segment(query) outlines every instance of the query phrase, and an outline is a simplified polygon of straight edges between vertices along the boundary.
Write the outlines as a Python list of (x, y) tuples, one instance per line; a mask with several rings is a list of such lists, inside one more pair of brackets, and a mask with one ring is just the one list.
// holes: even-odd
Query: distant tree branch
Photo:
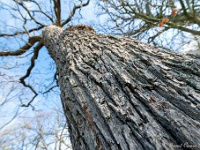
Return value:
[(19, 113), (19, 108), (18, 108), (14, 115), (13, 117), (12, 115), (12, 118), (2, 126), (1, 126), (0, 130), (1, 130), (5, 127), (15, 119), (18, 114), (19, 116), (20, 111)]
[[(169, 22), (165, 24), (168, 25), (169, 28), (173, 28), (181, 30), (187, 32), (191, 33), (195, 35), (200, 35), (200, 31), (187, 28), (178, 24), (172, 22)], [(153, 21), (158, 22), (161, 20), (153, 17), (146, 16), (141, 14), (136, 13), (139, 17), (145, 21), (150, 23), (155, 24)]]
[(168, 27), (181, 30), (182, 31), (183, 31), (194, 34), (195, 35), (200, 35), (200, 31), (187, 28), (180, 25), (174, 24), (176, 23), (169, 22), (165, 24), (169, 25), (168, 26)]
[(160, 32), (158, 32), (152, 36), (148, 38), (148, 43), (153, 43), (156, 47), (156, 43), (154, 42), (157, 37), (164, 32), (170, 29), (171, 28), (166, 28), (164, 29)]
[[(130, 11), (131, 9), (132, 13), (133, 13), (141, 19), (149, 23), (154, 24), (156, 23), (154, 22), (160, 22), (160, 19), (153, 17), (145, 15), (141, 13), (137, 13), (131, 6), (123, 2), (122, 1), (123, 5), (122, 4), (123, 8), (127, 11), (125, 12), (131, 13)], [(180, 30), (191, 33), (196, 35), (200, 35), (200, 31), (190, 29), (185, 27), (178, 24), (173, 23), (171, 22), (167, 22), (169, 23), (165, 23), (171, 28), (180, 29)], [(129, 9), (128, 9), (124, 6), (128, 6)]]
[(28, 42), (22, 47), (16, 51), (6, 51), (0, 52), (0, 56), (16, 56), (24, 54), (25, 52), (31, 48), (34, 44), (42, 39), (42, 37), (38, 36), (32, 36), (34, 37), (30, 37)]
[(48, 14), (44, 12), (40, 6), (40, 4), (38, 4), (35, 0), (31, 0), (31, 2), (35, 3), (38, 7), (40, 9), (36, 12), (38, 12), (44, 15), (53, 23), (54, 22), (52, 17), (48, 15)]
[(77, 9), (87, 6), (89, 4), (90, 0), (87, 0), (87, 2), (79, 5), (75, 5), (72, 10), (68, 18), (63, 22), (62, 21), (62, 26), (66, 25), (70, 20), (71, 22), (71, 20), (75, 13)]
[[(105, 15), (109, 16), (105, 22), (105, 26), (107, 26), (109, 32), (113, 34), (118, 34), (138, 39), (143, 41), (152, 43), (156, 46), (168, 49), (171, 47), (175, 50), (175, 49), (180, 48), (182, 44), (178, 44), (177, 46), (171, 46), (175, 41), (178, 42), (179, 38), (182, 42), (181, 43), (192, 40), (192, 38), (185, 38), (180, 34), (195, 36), (199, 36), (200, 34), (199, 25), (200, 27), (200, 15), (199, 4), (195, 1), (191, 1), (187, 0), (187, 1), (182, 0), (174, 1), (173, 0), (159, 1), (135, 0), (136, 1), (122, 0), (109, 1), (107, 0), (100, 0), (96, 3), (101, 8), (98, 15)], [(165, 35), (172, 30), (168, 29), (173, 29), (173, 33), (163, 40), (161, 37)], [(171, 41), (172, 41), (167, 44), (161, 44), (165, 41)], [(168, 21), (163, 23), (163, 19), (167, 19)], [(177, 4), (179, 4), (179, 8), (176, 8)], [(169, 30), (163, 33), (164, 30)], [(177, 37), (180, 36), (181, 38)]]
[(183, 1), (181, 0), (179, 0), (183, 11), (183, 15), (181, 16), (184, 16), (188, 19), (184, 19), (191, 22), (196, 23), (200, 25), (200, 19), (198, 11), (199, 13), (199, 9), (195, 9), (194, 1), (191, 1), (192, 4), (191, 5), (188, 1), (187, 4), (187, 8), (185, 5)]
[[(156, 21), (157, 23), (160, 22), (160, 19), (154, 17), (148, 16), (144, 14), (136, 12), (134, 8), (130, 7), (132, 6), (127, 3), (123, 2), (121, 2), (122, 4), (123, 9), (125, 10), (127, 14), (129, 14), (133, 13), (139, 18), (147, 22), (148, 23), (154, 24), (154, 26)], [(200, 35), (200, 31), (195, 30), (187, 28), (178, 24), (173, 23), (171, 22), (167, 22), (169, 23), (165, 23), (171, 28), (180, 29), (180, 30), (191, 33), (196, 35)], [(125, 7), (126, 5), (127, 7), (127, 8)]]
[(44, 92), (42, 93), (45, 94), (53, 90), (54, 88), (59, 87), (57, 76), (58, 76), (58, 71), (56, 71), (54, 75), (54, 80), (53, 81), (49, 86), (55, 83), (53, 82), (56, 81), (56, 85), (52, 86), (47, 90)]
[(184, 15), (188, 17), (189, 17), (188, 13), (187, 12), (187, 8), (185, 6), (183, 1), (181, 0), (178, 1), (180, 2)]
[(24, 9), (32, 20), (36, 23), (39, 24), (39, 25), (44, 27), (45, 25), (42, 23), (36, 20), (34, 16), (33, 16), (29, 10), (23, 3), (19, 2), (16, 0), (14, 0), (14, 2), (23, 8), (24, 8)]

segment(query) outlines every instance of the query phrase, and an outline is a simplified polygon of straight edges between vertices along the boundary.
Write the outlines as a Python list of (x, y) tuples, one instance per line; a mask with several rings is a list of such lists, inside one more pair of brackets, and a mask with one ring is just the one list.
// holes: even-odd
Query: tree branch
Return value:
[(20, 79), (20, 84), (21, 82), (24, 86), (29, 88), (35, 95), (27, 105), (26, 104), (22, 104), (21, 106), (26, 107), (28, 107), (33, 101), (38, 94), (31, 85), (27, 84), (26, 85), (25, 79), (29, 77), (32, 69), (34, 68), (35, 64), (35, 60), (37, 59), (39, 52), (39, 51), (43, 46), (43, 39), (40, 40), (40, 41), (34, 49), (34, 54), (31, 59), (31, 64), (27, 70), (26, 74), (22, 77)]
[(55, 88), (60, 87), (57, 85), (53, 85), (55, 86), (50, 87), (48, 90), (43, 93), (44, 94), (45, 94), (51, 91)]
[(183, 1), (181, 0), (178, 1), (180, 2), (184, 15), (187, 17), (189, 17), (185, 6)]
[(16, 51), (6, 51), (0, 52), (0, 56), (16, 56), (24, 54), (25, 52), (31, 48), (34, 44), (42, 39), (42, 37), (38, 36), (32, 36), (34, 37), (30, 37), (28, 42), (22, 47)]
[(18, 35), (23, 34), (27, 34), (27, 32), (30, 33), (34, 31), (37, 31), (43, 28), (43, 26), (39, 26), (39, 27), (31, 29), (26, 31), (16, 32), (12, 34), (8, 34), (4, 33), (0, 34), (0, 37), (9, 37)]
[(86, 3), (82, 4), (76, 6), (76, 4), (73, 8), (73, 9), (70, 14), (68, 18), (63, 22), (62, 21), (62, 26), (66, 25), (71, 19), (74, 15), (77, 9), (87, 6), (89, 4), (90, 0), (88, 0)]
[(54, 4), (54, 10), (56, 17), (56, 24), (57, 26), (61, 26), (61, 7), (60, 0), (53, 0)]
[[(171, 22), (167, 22), (169, 23), (165, 23), (169, 26), (168, 27), (182, 30), (183, 31), (191, 33), (195, 35), (200, 35), (200, 31), (190, 29), (179, 25), (175, 24)], [(137, 13), (133, 8), (129, 7), (135, 15), (136, 15), (141, 19), (152, 24), (155, 24), (155, 22), (159, 22), (161, 20), (153, 17), (151, 17), (141, 14)]]
[(14, 0), (15, 3), (19, 5), (23, 8), (25, 9), (25, 10), (28, 14), (31, 19), (34, 20), (35, 23), (40, 25), (44, 27), (45, 25), (42, 23), (36, 20), (34, 16), (33, 18), (33, 14), (32, 16), (30, 12), (28, 9), (23, 3), (19, 2), (16, 0)]
[(47, 91), (43, 92), (43, 94), (45, 94), (53, 90), (54, 88), (59, 87), (57, 76), (58, 75), (58, 71), (56, 71), (54, 75), (54, 79), (52, 83), (49, 85), (49, 86), (54, 83), (55, 80), (56, 81), (56, 85), (53, 86), (48, 89)]
[(39, 9), (39, 13), (43, 14), (44, 15), (53, 23), (53, 21), (54, 23), (53, 18), (43, 11), (39, 4), (34, 0), (31, 0), (31, 2), (35, 3), (37, 5)]

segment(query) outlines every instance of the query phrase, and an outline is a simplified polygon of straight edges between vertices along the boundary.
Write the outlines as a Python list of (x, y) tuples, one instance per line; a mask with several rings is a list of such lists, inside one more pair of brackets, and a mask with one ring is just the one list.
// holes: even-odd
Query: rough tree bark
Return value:
[(97, 149), (104, 150), (137, 150), (190, 149), (200, 149), (200, 57), (192, 55), (182, 55), (167, 51), (161, 50), (146, 44), (126, 38), (109, 35), (96, 34), (90, 27), (80, 26), (71, 27), (65, 30), (55, 26), (50, 26), (45, 28), (43, 33), (44, 39), (44, 43), (48, 50), (51, 56), (55, 60), (59, 76), (59, 84), (61, 91), (61, 97), (64, 109), (69, 126), (70, 137), (74, 149), (79, 150), (93, 150)]

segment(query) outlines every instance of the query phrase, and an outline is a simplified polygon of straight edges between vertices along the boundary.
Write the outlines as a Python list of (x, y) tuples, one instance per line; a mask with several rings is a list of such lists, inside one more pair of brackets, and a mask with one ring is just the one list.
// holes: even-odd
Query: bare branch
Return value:
[(54, 22), (52, 17), (48, 15), (48, 14), (44, 12), (40, 6), (35, 0), (31, 0), (31, 2), (35, 3), (37, 5), (39, 9), (39, 11), (38, 12), (44, 15), (53, 23)]
[(28, 76), (29, 78), (30, 73), (33, 68), (35, 64), (35, 60), (37, 59), (39, 52), (39, 51), (43, 46), (43, 40), (41, 39), (40, 41), (34, 49), (34, 54), (32, 58), (31, 59), (31, 64), (27, 71), (26, 75), (21, 78), (20, 79), (21, 82), (24, 83), (24, 81)]
[[(191, 33), (195, 35), (200, 35), (200, 31), (195, 30), (187, 28), (178, 24), (172, 23), (173, 22), (169, 22), (165, 24), (169, 25), (168, 26), (168, 27), (177, 29), (187, 32)], [(157, 22), (161, 21), (159, 19), (152, 17), (147, 16), (134, 12), (139, 17), (145, 21), (150, 23), (155, 24), (153, 21)]]
[[(54, 74), (54, 79), (53, 82), (49, 85), (50, 88), (44, 92), (43, 92), (43, 94), (49, 93), (48, 92), (52, 91), (54, 88), (59, 87), (59, 84), (58, 84), (58, 79), (57, 79), (57, 76), (58, 76), (58, 71), (55, 72), (55, 74)], [(56, 81), (56, 85), (53, 86), (51, 86), (54, 83), (54, 81)], [(51, 87), (50, 87), (51, 86)]]
[(30, 33), (36, 31), (37, 31), (43, 28), (43, 26), (38, 26), (40, 27), (33, 28), (31, 29), (26, 31), (16, 32), (12, 34), (2, 33), (0, 33), (0, 37), (9, 37), (18, 35), (23, 34), (27, 34), (27, 32)]
[[(138, 16), (138, 18), (140, 18), (147, 22), (155, 25), (155, 22), (159, 22), (161, 20), (154, 17), (152, 17), (142, 14), (138, 13), (129, 5), (127, 5), (134, 14)], [(180, 29), (180, 30), (191, 33), (196, 35), (200, 35), (200, 31), (190, 29), (183, 26), (181, 26), (178, 24), (173, 23), (171, 22), (167, 22), (169, 23), (165, 23), (171, 28)], [(124, 9), (128, 11), (128, 9), (124, 8)]]
[(179, 0), (180, 3), (183, 10), (185, 16), (189, 17), (187, 13), (187, 8), (185, 6), (183, 1), (181, 0)]
[(77, 5), (74, 6), (68, 18), (63, 22), (62, 21), (62, 26), (66, 25), (70, 20), (71, 22), (71, 20), (75, 13), (77, 9), (87, 6), (89, 4), (90, 0), (87, 0), (87, 2), (76, 6)]
[(34, 44), (42, 39), (42, 37), (38, 36), (32, 36), (34, 37), (30, 37), (28, 42), (22, 47), (16, 51), (6, 51), (0, 52), (0, 56), (16, 56), (24, 54), (25, 52), (31, 48)]
[(19, 116), (19, 108), (18, 108), (13, 117), (6, 123), (2, 126), (1, 126), (0, 130), (1, 130), (9, 124), (15, 119), (18, 114)]
[(61, 7), (60, 0), (53, 0), (54, 4), (54, 10), (56, 17), (57, 21), (56, 19), (56, 24), (57, 26), (61, 26)]
[(32, 69), (34, 68), (35, 64), (35, 60), (37, 59), (39, 52), (39, 51), (43, 46), (43, 40), (41, 39), (40, 41), (34, 49), (34, 54), (31, 59), (31, 64), (27, 70), (26, 74), (22, 77), (20, 79), (20, 84), (21, 82), (24, 86), (29, 88), (35, 95), (27, 105), (23, 104), (20, 106), (27, 107), (33, 102), (35, 98), (38, 94), (31, 85), (27, 84), (26, 85), (25, 79), (29, 77)]
[(26, 10), (26, 11), (31, 19), (35, 21), (35, 23), (36, 23), (44, 27), (45, 26), (47, 26), (42, 23), (36, 20), (34, 16), (33, 18), (33, 14), (32, 16), (29, 10), (23, 3), (19, 2), (16, 0), (14, 0), (15, 3), (19, 5)]
[(55, 85), (53, 86), (43, 93), (44, 94), (48, 93), (49, 92), (55, 88), (59, 86), (57, 85)]
[[(179, 36), (181, 37), (182, 43), (186, 42), (192, 39), (192, 36), (200, 35), (199, 24), (200, 26), (200, 20), (199, 13), (200, 15), (199, 7), (196, 1), (192, 1), (186, 0), (188, 1), (179, 0), (175, 2), (171, 0), (161, 1), (151, 1), (143, 0), (139, 1), (139, 0), (134, 1), (124, 0), (119, 0), (111, 1), (105, 0), (97, 1), (97, 5), (102, 9), (99, 11), (99, 15), (105, 15), (105, 14), (109, 16), (105, 22), (105, 26), (111, 30), (107, 31), (112, 34), (118, 34), (138, 39), (147, 42), (155, 43), (157, 47), (158, 46), (167, 49), (174, 43), (179, 43)], [(167, 29), (173, 29), (173, 34), (167, 38), (162, 39), (165, 34), (169, 34), (167, 33), (172, 31)], [(182, 33), (185, 35), (191, 35), (191, 38), (183, 38)], [(164, 18), (168, 18), (168, 22), (162, 23)], [(176, 50), (178, 46), (173, 46), (172, 50)], [(177, 4), (179, 4), (180, 9), (176, 8)], [(186, 16), (184, 13), (184, 9), (187, 14)], [(167, 32), (161, 32), (165, 30), (168, 30)], [(165, 40), (166, 44), (162, 44)], [(181, 43), (177, 45), (182, 45)], [(182, 7), (181, 3), (182, 1)]]
[(191, 33), (195, 35), (200, 35), (200, 31), (195, 30), (184, 27), (170, 22), (166, 24), (169, 25), (170, 28), (173, 28), (181, 30), (186, 32)]

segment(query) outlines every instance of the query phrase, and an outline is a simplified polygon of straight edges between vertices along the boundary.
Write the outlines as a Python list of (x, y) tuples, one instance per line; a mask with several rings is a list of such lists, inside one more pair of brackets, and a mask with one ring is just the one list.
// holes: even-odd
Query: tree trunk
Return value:
[(73, 149), (78, 150), (93, 150), (97, 149), (102, 150), (141, 150), (196, 149), (200, 149), (200, 57), (191, 55), (182, 55), (167, 51), (158, 49), (152, 46), (131, 39), (109, 35), (96, 34), (91, 28), (83, 26), (76, 26), (64, 30), (55, 26), (49, 26), (43, 31), (44, 42), (51, 56), (55, 60), (59, 76), (59, 84), (61, 92), (61, 98), (63, 106), (69, 126), (69, 131)]

